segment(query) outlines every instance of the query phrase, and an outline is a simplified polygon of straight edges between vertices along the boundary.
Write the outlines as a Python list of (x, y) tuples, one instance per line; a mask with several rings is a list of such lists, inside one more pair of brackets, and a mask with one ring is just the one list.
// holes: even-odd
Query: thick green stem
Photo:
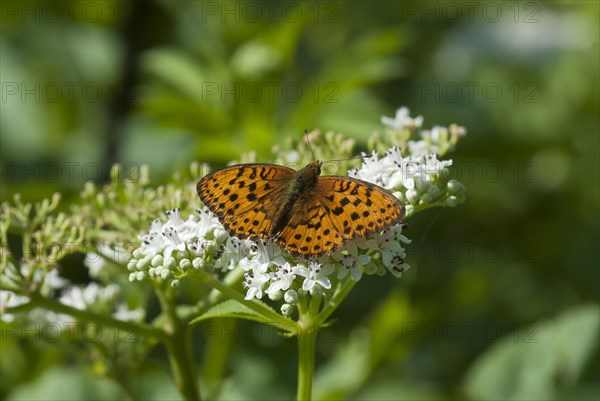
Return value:
[(190, 337), (190, 332), (187, 327), (183, 327), (172, 335), (166, 343), (168, 349), (169, 360), (174, 378), (180, 392), (185, 400), (193, 401), (200, 400), (200, 395), (198, 391), (195, 363), (192, 356)]
[(314, 367), (316, 340), (318, 332), (318, 326), (310, 325), (299, 330), (298, 335), (298, 377), (297, 400), (300, 401), (310, 401), (312, 398), (312, 387)]
[(300, 317), (298, 322), (299, 328), (297, 332), (299, 356), (297, 401), (306, 401), (312, 399), (312, 387), (314, 368), (316, 341), (318, 333), (320, 329), (329, 317), (337, 308), (350, 292), (356, 283), (350, 276), (340, 287), (339, 287), (330, 301), (326, 303), (322, 310), (319, 312), (323, 297), (319, 295), (312, 297), (308, 306), (305, 299), (299, 300), (298, 304)]
[(164, 292), (158, 288), (156, 292), (162, 308), (168, 319), (170, 325), (166, 329), (168, 336), (165, 342), (169, 352), (169, 360), (174, 378), (177, 386), (184, 399), (190, 401), (201, 399), (198, 389), (195, 360), (193, 360), (191, 342), (191, 327), (177, 315), (174, 292), (169, 286)]

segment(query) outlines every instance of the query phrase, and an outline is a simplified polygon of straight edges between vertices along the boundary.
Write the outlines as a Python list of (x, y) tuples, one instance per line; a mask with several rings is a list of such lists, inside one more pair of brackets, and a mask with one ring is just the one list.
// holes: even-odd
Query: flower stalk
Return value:
[(302, 315), (299, 321), (299, 328), (297, 334), (298, 340), (298, 374), (297, 401), (310, 401), (312, 398), (312, 388), (314, 368), (315, 353), (317, 336), (319, 331), (319, 326), (315, 319), (315, 317), (311, 312), (310, 308), (306, 314)]
[(168, 287), (165, 291), (157, 290), (156, 292), (162, 308), (166, 315), (168, 320), (168, 325), (166, 328), (167, 336), (165, 340), (172, 372), (177, 386), (185, 400), (192, 401), (201, 399), (198, 389), (195, 360), (194, 362), (193, 357), (191, 343), (191, 327), (177, 315), (175, 297), (175, 292), (172, 287)]

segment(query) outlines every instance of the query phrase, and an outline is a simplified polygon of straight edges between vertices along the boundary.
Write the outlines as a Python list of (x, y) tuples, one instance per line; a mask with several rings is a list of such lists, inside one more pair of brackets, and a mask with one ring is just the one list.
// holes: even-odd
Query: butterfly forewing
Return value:
[(219, 219), (230, 234), (243, 238), (251, 237), (260, 238), (266, 238), (276, 213), (281, 207), (286, 198), (285, 193), (287, 186), (296, 171), (284, 166), (269, 164), (245, 164), (228, 167), (212, 173), (204, 177), (198, 182), (197, 191), (201, 200)]

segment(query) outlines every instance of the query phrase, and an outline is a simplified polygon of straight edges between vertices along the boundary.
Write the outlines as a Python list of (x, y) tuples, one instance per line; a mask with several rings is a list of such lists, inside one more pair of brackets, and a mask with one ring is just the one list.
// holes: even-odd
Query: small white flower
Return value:
[(448, 135), (448, 131), (446, 127), (439, 126), (435, 126), (430, 130), (425, 130), (421, 131), (421, 137), (425, 140), (431, 143), (436, 144), (447, 139)]
[(365, 180), (376, 184), (383, 187), (387, 187), (387, 183), (390, 175), (396, 170), (396, 167), (390, 159), (385, 157), (379, 159), (377, 151), (373, 151), (370, 155), (363, 154), (363, 163), (360, 169), (356, 170), (352, 170), (349, 172), (349, 176)]
[(427, 176), (438, 175), (440, 171), (452, 165), (452, 160), (444, 160), (440, 161), (437, 159), (437, 155), (432, 153), (424, 156), (423, 159), (424, 163), (423, 164), (424, 172)]
[(144, 318), (145, 314), (145, 310), (142, 308), (128, 309), (126, 305), (122, 303), (117, 305), (116, 311), (112, 315), (115, 319), (123, 321), (140, 321)]
[(258, 252), (258, 244), (250, 239), (240, 239), (236, 237), (232, 237), (230, 240), (231, 245), (235, 251), (239, 259), (244, 258), (250, 255), (250, 254)]
[(388, 181), (387, 189), (391, 189), (399, 187), (401, 185), (406, 189), (411, 189), (415, 187), (415, 179), (421, 171), (421, 163), (413, 158), (409, 157), (403, 158), (399, 155), (391, 154), (390, 156), (397, 167)]
[(67, 286), (70, 282), (68, 279), (61, 277), (57, 269), (54, 269), (46, 274), (44, 281), (44, 287), (48, 287), (51, 289), (61, 289)]
[(151, 234), (155, 233), (159, 233), (163, 225), (162, 220), (161, 222), (160, 218), (155, 218), (149, 225), (149, 233)]
[(223, 227), (216, 216), (206, 208), (196, 210), (200, 218), (196, 225), (195, 235), (199, 238), (206, 237), (208, 233), (213, 232), (217, 229), (223, 229)]
[(162, 252), (167, 245), (168, 244), (164, 237), (158, 233), (152, 233), (143, 237), (143, 241), (141, 246), (139, 249), (141, 254), (145, 256), (150, 255), (154, 256), (155, 255)]
[(430, 153), (437, 153), (440, 151), (440, 147), (436, 145), (433, 145), (423, 140), (416, 141), (410, 140), (407, 143), (407, 145), (409, 154), (414, 157), (420, 157)]
[(409, 115), (409, 109), (405, 107), (402, 107), (397, 110), (394, 118), (383, 116), (381, 118), (381, 123), (395, 130), (400, 131), (405, 129), (409, 129), (420, 128), (423, 122), (423, 117), (419, 116), (415, 118), (411, 118)]
[(179, 208), (174, 208), (166, 212), (169, 222), (173, 227), (177, 227), (183, 223), (183, 221), (181, 217), (180, 210)]
[(279, 267), (272, 275), (271, 283), (268, 289), (265, 291), (269, 296), (274, 295), (281, 291), (285, 291), (289, 289), (293, 282), (296, 277), (289, 262), (286, 262), (284, 265)]
[(100, 254), (92, 252), (86, 254), (84, 261), (84, 265), (88, 268), (89, 273), (91, 277), (97, 277), (102, 269), (106, 266), (106, 262)]
[(11, 307), (15, 307), (29, 302), (29, 298), (25, 296), (18, 295), (10, 291), (4, 290), (0, 290), (0, 320), (7, 322), (13, 322), (15, 319), (15, 315), (9, 313), (5, 313), (6, 309)]
[(281, 248), (272, 242), (258, 241), (253, 255), (252, 254), (240, 261), (240, 265), (245, 271), (252, 269), (254, 265), (261, 265), (266, 264), (267, 266), (271, 264), (279, 266), (283, 266), (286, 262), (282, 255)]
[(244, 288), (248, 289), (245, 298), (247, 300), (254, 298), (261, 299), (263, 294), (262, 292), (264, 285), (270, 280), (270, 276), (267, 272), (268, 267), (268, 263), (264, 263), (260, 264), (254, 264), (252, 267), (252, 272), (248, 272), (244, 274), (245, 280), (242, 284)]
[(130, 255), (120, 244), (116, 244), (114, 247), (104, 244), (98, 244), (96, 248), (96, 252), (88, 252), (84, 260), (84, 265), (88, 268), (90, 276), (95, 278), (99, 277), (103, 268), (107, 265), (106, 258), (114, 261), (118, 264), (124, 264), (129, 261)]
[(334, 268), (333, 265), (323, 265), (310, 261), (308, 267), (301, 265), (294, 266), (292, 269), (293, 273), (306, 278), (303, 282), (302, 289), (305, 291), (309, 291), (317, 284), (326, 289), (331, 289), (331, 282), (327, 276), (332, 272)]
[(279, 266), (283, 266), (287, 263), (281, 255), (281, 249), (272, 242), (257, 241), (255, 253), (239, 261), (239, 266), (243, 269), (250, 272), (245, 274), (246, 281), (242, 285), (248, 289), (245, 299), (251, 299), (255, 297), (260, 299), (262, 296), (262, 290), (264, 286), (272, 277), (268, 272), (270, 266), (274, 265)]
[(342, 279), (350, 272), (352, 277), (355, 281), (359, 281), (362, 276), (362, 267), (370, 262), (371, 258), (367, 255), (358, 255), (358, 251), (356, 245), (350, 242), (347, 247), (347, 253), (342, 255), (337, 258), (341, 265), (337, 277), (338, 279)]
[(403, 251), (402, 253), (383, 255), (384, 263), (388, 269), (395, 277), (399, 278), (403, 272), (409, 269), (410, 267), (404, 260), (405, 254)]
[(164, 255), (165, 259), (170, 257), (174, 251), (184, 251), (186, 248), (185, 244), (179, 236), (175, 228), (171, 227), (167, 227), (162, 231), (162, 235), (166, 240), (167, 245), (164, 249)]
[(93, 282), (84, 287), (74, 286), (67, 289), (60, 297), (60, 302), (66, 305), (71, 306), (77, 309), (85, 310), (90, 306), (96, 306), (100, 303), (114, 300), (120, 288), (115, 284), (111, 284), (105, 287), (100, 287), (97, 283)]

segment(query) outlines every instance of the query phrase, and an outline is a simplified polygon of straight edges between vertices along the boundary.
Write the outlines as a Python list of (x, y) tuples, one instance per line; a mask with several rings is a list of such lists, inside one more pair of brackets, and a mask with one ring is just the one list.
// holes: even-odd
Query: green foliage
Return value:
[(593, 389), (593, 385), (577, 384), (590, 358), (597, 350), (600, 337), (600, 307), (596, 305), (589, 305), (570, 310), (553, 320), (532, 325), (528, 331), (520, 330), (508, 335), (479, 357), (466, 375), (466, 390), (471, 398), (485, 400), (566, 399), (568, 394), (579, 394), (574, 399), (594, 399), (599, 395), (598, 388)]
[[(34, 276), (59, 271), (80, 287), (91, 282), (120, 285), (113, 302), (148, 311), (135, 337), (138, 345), (108, 353), (108, 344), (62, 338), (57, 346), (15, 331), (15, 322), (0, 322), (7, 339), (0, 354), (1, 398), (11, 399), (79, 397), (170, 399), (177, 396), (176, 386), (163, 370), (167, 359), (157, 344), (156, 328), (171, 322), (157, 299), (172, 290), (140, 286), (124, 281), (115, 246), (133, 250), (150, 221), (176, 205), (192, 210), (199, 205), (193, 185), (210, 167), (190, 162), (269, 161), (303, 164), (311, 158), (302, 131), (323, 130), (313, 149), (320, 160), (342, 159), (370, 148), (382, 150), (401, 139), (382, 129), (378, 119), (403, 104), (426, 119), (424, 125), (460, 123), (469, 128), (469, 138), (455, 152), (451, 178), (465, 183), (469, 201), (451, 211), (436, 209), (414, 215), (407, 233), (413, 241), (406, 261), (415, 268), (400, 281), (370, 278), (333, 314), (334, 341), (318, 343), (315, 393), (324, 398), (379, 399), (424, 399), (550, 397), (557, 399), (597, 399), (598, 355), (591, 344), (598, 339), (593, 316), (599, 299), (599, 156), (598, 31), (600, 16), (597, 2), (488, 2), (458, 5), (459, 19), (450, 19), (454, 3), (384, 2), (301, 2), (302, 18), (294, 22), (278, 13), (269, 21), (266, 2), (255, 2), (264, 12), (259, 20), (209, 14), (205, 6), (219, 2), (27, 2), (3, 2), (0, 68), (2, 75), (0, 171), (2, 178), (0, 232), (2, 236), (2, 289), (40, 291), (42, 304), (1, 305), (3, 315), (45, 323), (46, 310), (83, 319), (82, 311), (60, 309), (61, 289), (34, 281)], [(231, 342), (195, 343), (194, 358), (215, 369), (211, 381), (221, 388), (220, 398), (290, 398), (294, 384), (293, 344), (278, 339), (259, 342), (242, 337)], [(226, 300), (217, 292), (199, 283), (181, 281), (176, 312), (185, 323)], [(101, 275), (89, 277), (83, 256), (101, 245), (111, 247)], [(531, 327), (539, 327), (539, 344), (513, 343), (515, 333), (526, 334)], [(101, 8), (99, 19), (85, 17), (82, 5)], [(334, 140), (328, 149), (322, 139), (345, 132), (353, 140)], [(281, 91), (297, 86), (303, 91), (299, 98)], [(339, 163), (340, 170), (356, 166), (358, 159)], [(73, 245), (68, 248), (42, 246), (53, 242)], [(298, 149), (298, 159), (286, 159), (290, 149)], [(52, 21), (52, 10), (42, 4), (55, 7), (61, 17)], [(97, 385), (91, 374), (110, 378)], [(207, 348), (222, 352), (212, 360)], [(195, 326), (198, 334), (212, 319)], [(254, 102), (255, 87), (263, 94)], [(117, 321), (100, 321), (104, 328)], [(115, 380), (126, 379), (116, 390)]]
[(255, 311), (235, 300), (227, 300), (211, 308), (203, 314), (192, 320), (189, 324), (195, 324), (207, 319), (223, 317), (242, 318), (248, 320), (264, 323), (268, 323), (270, 321)]

